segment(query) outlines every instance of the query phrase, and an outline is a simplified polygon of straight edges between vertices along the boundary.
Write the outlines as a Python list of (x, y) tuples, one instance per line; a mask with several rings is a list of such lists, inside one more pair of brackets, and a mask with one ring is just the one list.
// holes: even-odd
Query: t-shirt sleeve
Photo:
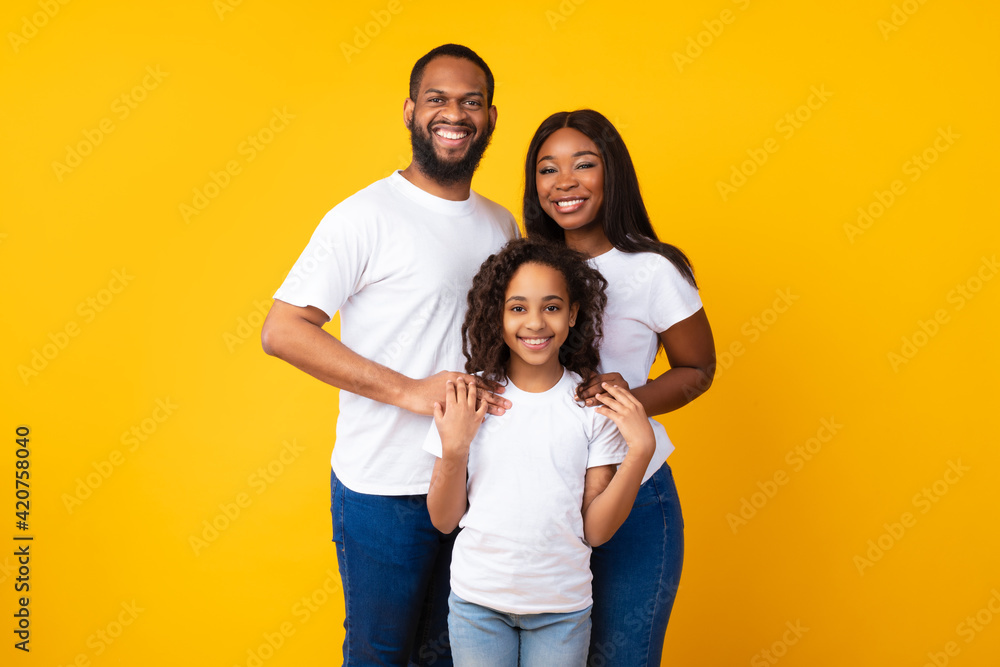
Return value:
[(589, 410), (594, 410), (593, 415), (593, 433), (589, 447), (587, 467), (591, 468), (604, 465), (616, 465), (624, 461), (627, 450), (627, 446), (616, 424), (610, 419), (596, 412), (595, 408), (585, 408)]
[(423, 450), (433, 455), (438, 458), (442, 458), (443, 449), (441, 439), (438, 431), (436, 427), (436, 423), (432, 421), (429, 429), (423, 444)]
[(322, 310), (331, 318), (353, 294), (357, 293), (369, 281), (370, 263), (375, 235), (372, 222), (356, 211), (348, 213), (343, 210), (343, 203), (326, 214), (315, 230), (308, 244), (273, 297), (299, 307), (313, 306)]
[(509, 220), (510, 232), (508, 235), (508, 240), (518, 239), (522, 237), (520, 230), (513, 216), (511, 215)]
[(650, 294), (649, 323), (655, 332), (665, 331), (675, 324), (689, 317), (702, 308), (702, 303), (697, 289), (689, 283), (683, 275), (664, 257), (651, 285)]

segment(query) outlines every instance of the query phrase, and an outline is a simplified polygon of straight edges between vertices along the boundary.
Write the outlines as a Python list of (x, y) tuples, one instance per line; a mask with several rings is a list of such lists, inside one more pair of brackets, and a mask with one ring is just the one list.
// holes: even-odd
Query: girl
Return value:
[(462, 330), (467, 372), (507, 385), (504, 394), (514, 406), (503, 416), (485, 418), (485, 403), (476, 409), (476, 390), (459, 380), (447, 384), (446, 403), (435, 405), (435, 424), (424, 447), (437, 456), (427, 500), (432, 522), (446, 534), (461, 526), (452, 559), (449, 628), (453, 658), (457, 666), (584, 665), (589, 645), (591, 600), (589, 559), (592, 545), (604, 543), (626, 518), (655, 447), (655, 438), (641, 406), (625, 389), (606, 383), (596, 398), (601, 407), (585, 408), (574, 399), (574, 392), (595, 374), (607, 282), (578, 255), (567, 247), (517, 239), (482, 264), (468, 297), (468, 311)]
[[(708, 389), (714, 376), (715, 356), (712, 333), (700, 300), (690, 262), (678, 248), (659, 241), (648, 218), (631, 158), (619, 133), (605, 117), (593, 110), (555, 113), (543, 122), (530, 142), (525, 165), (524, 221), (528, 237), (552, 240), (582, 252), (610, 283), (599, 374), (586, 383), (580, 396), (592, 405), (605, 382), (630, 388), (649, 416), (667, 413), (686, 404)], [(683, 553), (683, 522), (671, 471), (665, 460), (673, 448), (662, 425), (652, 420), (657, 446), (628, 519), (610, 541), (594, 550), (592, 558), (594, 611), (590, 658), (593, 665), (612, 664), (623, 667), (659, 665), (666, 628), (679, 582)], [(646, 378), (661, 345), (672, 368), (652, 380)]]

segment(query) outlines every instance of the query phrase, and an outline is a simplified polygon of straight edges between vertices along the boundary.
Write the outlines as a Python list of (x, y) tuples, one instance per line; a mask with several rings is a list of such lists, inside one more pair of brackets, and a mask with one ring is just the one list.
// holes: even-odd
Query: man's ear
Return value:
[(497, 107), (494, 105), (489, 108), (489, 118), (491, 129), (495, 129), (496, 122), (498, 113), (497, 111)]
[(411, 127), (415, 106), (415, 104), (412, 99), (406, 98), (404, 102), (404, 123), (407, 128)]

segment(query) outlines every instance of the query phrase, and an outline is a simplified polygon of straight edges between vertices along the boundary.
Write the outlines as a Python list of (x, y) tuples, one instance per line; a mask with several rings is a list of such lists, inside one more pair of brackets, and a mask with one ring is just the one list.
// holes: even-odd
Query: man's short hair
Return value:
[(453, 57), (468, 60), (480, 68), (485, 73), (487, 84), (487, 106), (492, 106), (494, 90), (494, 77), (489, 67), (481, 57), (468, 47), (456, 44), (446, 44), (433, 49), (418, 60), (412, 69), (409, 81), (409, 98), (415, 102), (419, 94), (419, 89), (426, 66), (434, 59), (440, 57)]

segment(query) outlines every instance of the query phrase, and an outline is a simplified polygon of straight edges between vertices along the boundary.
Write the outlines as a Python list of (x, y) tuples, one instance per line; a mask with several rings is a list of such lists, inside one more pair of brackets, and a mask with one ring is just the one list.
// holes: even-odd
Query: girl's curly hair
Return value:
[(481, 373), (485, 379), (502, 383), (506, 381), (506, 367), (511, 352), (503, 340), (503, 323), (506, 290), (516, 271), (525, 264), (533, 263), (551, 267), (560, 272), (566, 280), (570, 301), (579, 305), (576, 321), (559, 351), (559, 361), (565, 367), (581, 376), (584, 384), (595, 374), (599, 361), (598, 347), (602, 334), (602, 320), (607, 301), (606, 290), (608, 283), (598, 271), (587, 264), (585, 256), (565, 246), (541, 240), (521, 238), (510, 241), (501, 251), (487, 258), (478, 271), (468, 294), (468, 309), (462, 328), (463, 353), (466, 358), (465, 370), (469, 373)]

